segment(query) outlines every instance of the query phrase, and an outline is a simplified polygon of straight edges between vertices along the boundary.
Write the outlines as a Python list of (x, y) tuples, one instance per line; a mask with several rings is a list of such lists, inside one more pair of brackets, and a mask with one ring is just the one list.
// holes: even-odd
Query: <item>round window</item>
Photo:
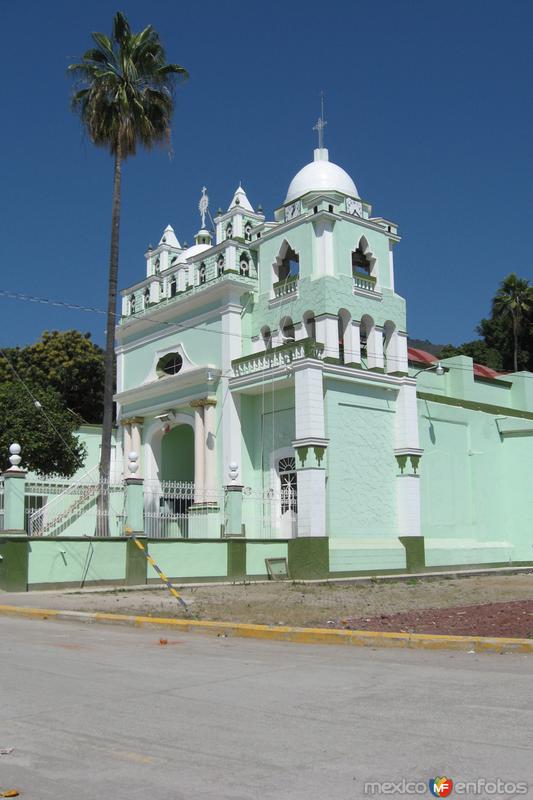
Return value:
[(169, 375), (174, 375), (178, 373), (181, 369), (183, 364), (183, 359), (179, 353), (172, 353), (162, 359), (159, 364), (159, 368), (164, 374)]

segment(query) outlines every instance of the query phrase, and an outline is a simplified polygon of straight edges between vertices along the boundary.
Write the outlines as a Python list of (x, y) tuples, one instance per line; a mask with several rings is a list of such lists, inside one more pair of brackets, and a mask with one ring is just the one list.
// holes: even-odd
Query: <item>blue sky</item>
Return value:
[[(191, 243), (198, 226), (197, 206), (202, 185), (207, 185), (213, 211), (227, 206), (240, 179), (253, 205), (263, 204), (268, 217), (283, 200), (291, 178), (312, 156), (321, 89), (326, 94), (326, 141), (331, 157), (352, 175), (363, 197), (373, 203), (374, 213), (398, 221), (403, 239), (395, 254), (397, 291), (407, 298), (409, 335), (454, 344), (474, 338), (477, 321), (485, 314), (499, 281), (512, 269), (530, 280), (533, 275), (530, 236), (533, 213), (533, 122), (531, 48), (533, 5), (529, 0), (445, 0), (363, 0), (231, 2), (105, 2), (0, 2), (2, 82), (0, 238), (1, 288), (105, 309), (112, 180), (111, 157), (90, 145), (69, 107), (66, 66), (89, 47), (91, 30), (110, 31), (112, 15), (120, 7), (136, 30), (150, 23), (160, 32), (170, 60), (187, 66), (192, 79), (178, 90), (173, 131), (173, 157), (160, 150), (128, 160), (124, 169), (120, 281), (121, 288), (143, 278), (145, 246), (156, 243), (169, 221), (182, 241)], [(91, 330), (96, 341), (103, 342), (104, 317), (0, 297), (3, 346), (30, 343), (46, 328)]]

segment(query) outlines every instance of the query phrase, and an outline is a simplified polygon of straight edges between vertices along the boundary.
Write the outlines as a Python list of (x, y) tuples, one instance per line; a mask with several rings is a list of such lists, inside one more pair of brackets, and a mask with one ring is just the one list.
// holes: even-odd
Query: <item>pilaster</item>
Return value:
[(328, 441), (325, 437), (323, 382), (322, 377), (322, 364), (315, 366), (295, 367), (294, 377), (295, 393), (295, 426), (296, 438), (292, 443), (296, 453), (298, 511), (298, 536), (326, 536), (326, 488), (325, 455)]
[(195, 465), (194, 476), (195, 490), (194, 503), (202, 503), (204, 500), (205, 476), (205, 440), (204, 411), (203, 400), (194, 401), (190, 404), (194, 411), (194, 445)]
[(12, 467), (3, 473), (4, 485), (4, 531), (14, 533), (25, 533), (25, 485), (27, 472), (17, 467)]
[(405, 536), (421, 536), (420, 488), (419, 465), (423, 452), (419, 445), (418, 419), (415, 381), (408, 379), (400, 386), (396, 402), (396, 441), (395, 454), (398, 466), (397, 479), (397, 503), (400, 535)]
[(316, 341), (324, 344), (324, 353), (325, 359), (339, 357), (338, 334), (338, 316), (331, 314), (321, 314), (315, 318)]

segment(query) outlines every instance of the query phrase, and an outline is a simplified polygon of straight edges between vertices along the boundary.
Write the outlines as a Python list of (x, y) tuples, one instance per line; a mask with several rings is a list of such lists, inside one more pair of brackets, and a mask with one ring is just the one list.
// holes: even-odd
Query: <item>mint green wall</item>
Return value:
[(274, 264), (284, 242), (286, 240), (299, 257), (299, 272), (301, 278), (310, 278), (313, 273), (313, 243), (314, 235), (312, 223), (303, 223), (261, 242), (259, 250), (259, 294), (270, 293), (273, 281), (272, 274), (272, 265)]
[[(169, 578), (176, 577), (182, 578), (223, 577), (227, 576), (227, 542), (220, 540), (207, 543), (188, 541), (159, 541), (149, 540), (148, 545), (148, 551), (159, 567)], [(158, 577), (156, 571), (148, 564), (147, 578), (150, 580)]]
[[(195, 325), (194, 329), (178, 329), (170, 334), (168, 325), (161, 331), (161, 335), (155, 342), (139, 343), (138, 346), (124, 354), (124, 390), (137, 387), (146, 382), (151, 372), (157, 352), (166, 350), (170, 351), (180, 343), (183, 347), (186, 353), (193, 363), (201, 365), (206, 364), (219, 365), (221, 361), (221, 328), (220, 319), (215, 319)], [(157, 331), (158, 326), (151, 327), (147, 325), (143, 335), (151, 335)], [(180, 322), (179, 315), (173, 322)], [(185, 317), (182, 324), (188, 324)], [(202, 309), (202, 314), (209, 309)]]
[(76, 583), (110, 580), (125, 580), (126, 541), (89, 541), (85, 540), (73, 541), (68, 540), (60, 541), (33, 538), (30, 542), (28, 577), (28, 584), (57, 583), (67, 582)]
[[(100, 455), (101, 429), (101, 425), (93, 425), (85, 424), (80, 426), (76, 433), (76, 437), (85, 445), (87, 453), (83, 466), (77, 470), (69, 481), (76, 481), (99, 463)], [(112, 463), (115, 458), (121, 460), (121, 453), (116, 451), (116, 428), (112, 433)], [(27, 481), (42, 481), (42, 477), (33, 472), (29, 471), (27, 475)], [(22, 452), (22, 465), (24, 468), (24, 452)]]
[(257, 488), (261, 487), (270, 488), (270, 460), (272, 451), (285, 447), (290, 447), (295, 435), (294, 388), (277, 388), (270, 383), (265, 383), (264, 392), (258, 395), (241, 395), (241, 423), (243, 439), (243, 458), (241, 479), (244, 484)]
[(246, 574), (250, 576), (265, 576), (268, 574), (265, 563), (265, 559), (270, 558), (288, 558), (288, 547), (286, 542), (281, 542), (277, 543), (267, 542), (263, 543), (259, 542), (248, 542), (246, 546)]
[(395, 427), (395, 406), (394, 393), (383, 389), (327, 379), (325, 403), (326, 419), (326, 435), (329, 439), (327, 454), (327, 535), (334, 537), (391, 537), (398, 533), (396, 509), (396, 480), (397, 466), (394, 454)]
[(374, 257), (377, 261), (374, 269), (374, 273), (378, 279), (378, 283), (381, 287), (390, 289), (389, 268), (389, 240), (386, 233), (366, 228), (356, 223), (345, 220), (336, 221), (334, 229), (334, 253), (336, 274), (352, 277), (352, 254), (359, 244), (360, 240), (364, 236)]
[[(482, 542), (505, 542), (513, 544), (512, 555), (513, 560), (533, 560), (533, 537), (531, 525), (533, 518), (533, 493), (530, 488), (533, 471), (533, 435), (500, 437), (496, 422), (497, 415), (419, 399), (419, 424), (423, 457), (420, 464), (421, 489), (422, 532), (433, 543), (426, 547), (427, 563), (475, 563), (486, 560), (482, 553), (478, 556), (475, 550), (468, 554), (456, 547), (460, 540), (474, 540), (482, 550)], [(448, 540), (436, 549), (453, 551), (432, 556), (431, 549), (436, 546), (433, 540)], [(490, 558), (495, 561), (508, 560), (507, 551), (504, 546), (506, 558)]]
[(194, 429), (189, 425), (182, 424), (173, 428), (162, 437), (161, 454), (162, 463), (160, 476), (163, 481), (179, 481), (192, 482), (194, 478)]

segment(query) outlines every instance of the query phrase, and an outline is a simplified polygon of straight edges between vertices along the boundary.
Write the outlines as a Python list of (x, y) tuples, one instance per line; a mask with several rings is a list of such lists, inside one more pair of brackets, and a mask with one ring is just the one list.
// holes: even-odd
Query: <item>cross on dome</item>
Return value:
[(318, 133), (318, 145), (319, 149), (324, 149), (324, 129), (328, 123), (324, 119), (324, 94), (325, 93), (321, 92), (321, 114), (317, 122), (313, 128), (314, 131), (315, 129)]

